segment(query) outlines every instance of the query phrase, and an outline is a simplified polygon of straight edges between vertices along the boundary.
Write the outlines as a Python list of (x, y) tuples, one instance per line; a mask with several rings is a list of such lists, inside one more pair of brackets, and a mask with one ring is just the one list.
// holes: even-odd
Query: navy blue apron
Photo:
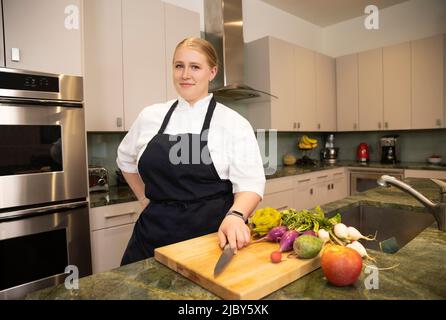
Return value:
[[(136, 223), (132, 235), (122, 259), (121, 265), (127, 264), (148, 258), (153, 256), (155, 248), (211, 233), (216, 232), (234, 200), (232, 189), (232, 183), (228, 180), (221, 180), (211, 160), (207, 144), (207, 134), (216, 103), (213, 97), (209, 104), (202, 129), (200, 134), (185, 134), (171, 135), (163, 134), (173, 112), (178, 104), (178, 100), (173, 104), (166, 115), (159, 131), (148, 144), (139, 161), (138, 166), (139, 173), (145, 184), (145, 195), (150, 201), (149, 205), (144, 209)], [(169, 155), (175, 159), (170, 161)], [(183, 159), (179, 164), (177, 159)]]

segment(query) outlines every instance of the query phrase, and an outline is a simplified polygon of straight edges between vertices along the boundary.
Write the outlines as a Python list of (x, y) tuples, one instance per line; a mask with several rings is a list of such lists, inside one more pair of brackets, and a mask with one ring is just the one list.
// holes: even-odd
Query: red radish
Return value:
[(279, 251), (282, 252), (284, 252), (289, 251), (293, 249), (293, 245), (294, 241), (300, 234), (295, 230), (290, 230), (286, 232), (285, 232), (280, 241), (280, 247)]
[(313, 230), (307, 230), (303, 232), (302, 235), (309, 235), (317, 237), (316, 231), (315, 233)]
[(272, 252), (270, 257), (272, 262), (274, 263), (278, 263), (282, 261), (282, 255), (280, 251), (275, 251), (273, 252)]

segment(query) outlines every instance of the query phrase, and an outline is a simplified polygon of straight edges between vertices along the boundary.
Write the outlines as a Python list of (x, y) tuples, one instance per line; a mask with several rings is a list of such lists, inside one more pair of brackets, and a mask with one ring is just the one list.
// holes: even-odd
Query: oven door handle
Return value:
[(84, 207), (88, 207), (88, 201), (78, 201), (74, 202), (40, 207), (36, 207), (28, 209), (19, 210), (0, 213), (0, 221), (31, 216), (42, 215), (59, 211), (63, 211), (75, 209)]

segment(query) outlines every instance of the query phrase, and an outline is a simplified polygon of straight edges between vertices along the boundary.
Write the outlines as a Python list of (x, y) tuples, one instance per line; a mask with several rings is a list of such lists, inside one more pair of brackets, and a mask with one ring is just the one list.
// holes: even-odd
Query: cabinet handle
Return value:
[(16, 62), (20, 62), (20, 49), (18, 48), (11, 48), (11, 61)]
[(134, 212), (127, 212), (123, 213), (113, 214), (104, 215), (105, 219), (108, 219), (118, 217), (129, 215), (132, 215), (136, 213)]
[(441, 126), (441, 119), (436, 119), (436, 124), (437, 126)]
[(311, 188), (310, 191), (310, 195), (313, 195), (313, 188)]
[(118, 117), (116, 121), (116, 124), (118, 128), (122, 127), (122, 122), (123, 122), (121, 117)]
[(331, 184), (328, 184), (327, 187), (328, 190), (332, 189), (331, 188)]
[(295, 121), (293, 124), (293, 128), (296, 129), (297, 128), (297, 124)]
[(309, 177), (308, 179), (300, 180), (298, 180), (298, 184), (299, 183), (307, 182), (311, 180)]
[(384, 126), (387, 130), (388, 126), (388, 122), (384, 122)]
[(326, 175), (322, 176), (318, 176), (317, 179), (327, 178), (328, 176), (329, 175)]
[(357, 125), (355, 122), (353, 125), (353, 129), (356, 130), (357, 129)]
[(334, 187), (334, 184), (331, 184), (331, 188), (333, 191)]
[(297, 123), (297, 128), (300, 129), (300, 122)]
[(318, 129), (321, 129), (321, 125), (322, 124), (318, 123)]
[(381, 122), (378, 122), (378, 128), (381, 129)]
[(279, 211), (287, 209), (289, 207), (286, 205), (279, 208), (277, 208), (275, 209)]

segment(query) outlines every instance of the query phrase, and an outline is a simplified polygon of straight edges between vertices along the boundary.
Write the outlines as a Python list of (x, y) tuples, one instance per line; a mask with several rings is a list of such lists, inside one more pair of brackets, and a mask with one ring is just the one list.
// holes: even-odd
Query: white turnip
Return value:
[(362, 239), (369, 240), (375, 240), (376, 238), (376, 234), (375, 237), (368, 237), (364, 236), (355, 228), (351, 226), (350, 225), (347, 229), (347, 238), (354, 241)]

